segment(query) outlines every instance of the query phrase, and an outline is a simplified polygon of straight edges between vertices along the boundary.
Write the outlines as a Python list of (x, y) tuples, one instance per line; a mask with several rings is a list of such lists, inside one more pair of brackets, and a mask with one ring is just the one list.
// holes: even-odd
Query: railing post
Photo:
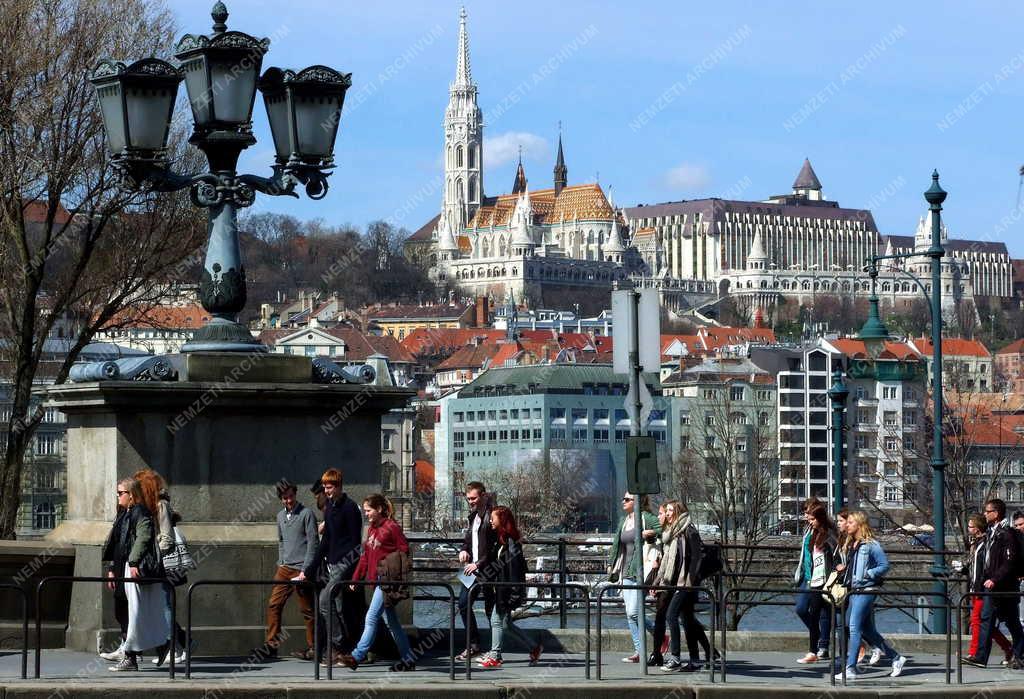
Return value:
[(565, 584), (567, 580), (567, 567), (566, 542), (564, 536), (559, 537), (558, 554), (559, 581), (562, 585), (559, 589), (559, 628), (563, 630), (567, 628), (567, 620), (566, 589)]

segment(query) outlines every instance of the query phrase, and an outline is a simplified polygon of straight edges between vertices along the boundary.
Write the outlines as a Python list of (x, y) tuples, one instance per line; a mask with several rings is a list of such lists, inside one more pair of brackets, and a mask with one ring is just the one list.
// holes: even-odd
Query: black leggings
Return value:
[(657, 656), (661, 656), (661, 650), (666, 631), (666, 618), (673, 594), (672, 590), (662, 590), (656, 593), (655, 617), (654, 624), (652, 631), (653, 641), (653, 654)]

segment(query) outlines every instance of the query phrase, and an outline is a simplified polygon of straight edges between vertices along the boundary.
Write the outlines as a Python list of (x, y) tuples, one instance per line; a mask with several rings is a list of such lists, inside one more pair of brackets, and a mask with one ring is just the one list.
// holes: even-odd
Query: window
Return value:
[(549, 414), (551, 422), (564, 424), (566, 416), (566, 412), (565, 408), (549, 408)]
[(735, 444), (734, 449), (736, 453), (745, 453), (747, 450), (747, 445), (745, 440), (738, 440)]
[(739, 412), (735, 412), (730, 415), (730, 420), (733, 425), (737, 425), (742, 426), (748, 424), (748, 419), (746, 414)]
[(894, 427), (898, 426), (898, 422), (897, 413), (894, 411), (884, 411), (883, 416), (883, 422), (885, 427)]
[(912, 437), (905, 437), (903, 441), (904, 447), (907, 450), (911, 451), (915, 449), (914, 441)]
[(381, 438), (381, 451), (391, 451), (394, 436), (394, 432), (390, 430), (382, 431)]
[(770, 416), (768, 412), (759, 412), (758, 423), (760, 427), (769, 426), (770, 422)]
[(574, 425), (586, 425), (588, 421), (588, 413), (587, 409), (578, 409), (574, 408), (571, 412), (572, 421)]
[(683, 426), (690, 425), (691, 423), (690, 415), (687, 411), (686, 413), (680, 413), (680, 425)]
[(903, 412), (903, 421), (905, 425), (914, 425), (918, 424), (918, 414), (916, 410), (909, 410)]
[(477, 432), (477, 440), (480, 442), (484, 442), (486, 439), (486, 432), (482, 430), (481, 430)]
[(33, 529), (53, 529), (56, 525), (56, 509), (53, 503), (45, 502), (36, 505), (33, 510)]
[(514, 421), (519, 419), (519, 410), (517, 409), (512, 409), (509, 411), (510, 417), (510, 419)]
[(620, 443), (625, 442), (627, 437), (629, 436), (629, 430), (625, 430), (615, 429), (615, 442)]
[(587, 442), (587, 435), (588, 431), (586, 427), (576, 427), (574, 426), (572, 430), (572, 442)]
[(757, 400), (763, 402), (768, 402), (772, 400), (772, 392), (769, 390), (759, 390), (757, 393)]
[(867, 436), (863, 435), (855, 435), (855, 448), (860, 449), (864, 449), (868, 448), (868, 441)]
[(457, 431), (453, 433), (453, 444), (454, 448), (460, 449), (464, 447), (464, 433), (461, 431)]
[(666, 432), (663, 430), (650, 430), (649, 433), (650, 436), (654, 437), (656, 443), (660, 444), (664, 444), (666, 441)]
[(497, 441), (497, 431), (495, 430), (489, 430), (488, 433), (488, 441), (493, 442)]
[(855, 393), (856, 397), (859, 400), (868, 398), (867, 393), (865, 388), (861, 386), (857, 386)]
[(709, 411), (705, 412), (705, 417), (704, 424), (707, 426), (714, 426), (714, 415)]
[(898, 387), (894, 386), (883, 386), (883, 399), (888, 399), (890, 400), (898, 398)]
[(59, 444), (59, 435), (55, 434), (42, 433), (36, 435), (36, 455), (43, 456), (51, 456), (58, 454)]
[(917, 399), (917, 393), (914, 389), (910, 388), (906, 388), (904, 391), (904, 400), (912, 401)]
[(898, 474), (898, 463), (893, 461), (888, 461), (884, 463), (884, 473), (886, 477), (896, 477)]
[(532, 416), (533, 420), (537, 421), (541, 420), (542, 416), (542, 408), (532, 408)]
[(893, 437), (889, 437), (885, 439), (885, 450), (891, 453), (896, 453), (899, 449), (899, 440)]
[(858, 460), (856, 468), (857, 468), (857, 474), (860, 476), (866, 476), (874, 473), (874, 470), (867, 460)]
[(39, 489), (56, 490), (59, 486), (59, 475), (57, 471), (47, 470), (38, 470), (36, 473), (36, 488)]
[[(495, 410), (488, 410), (487, 413), (487, 419), (494, 422), (497, 418), (497, 414)], [(480, 421), (484, 419), (484, 414), (482, 411), (478, 413)]]
[(886, 502), (894, 503), (901, 501), (899, 488), (895, 486), (885, 486), (884, 491), (884, 498)]
[[(499, 410), (499, 419), (503, 424), (509, 420), (509, 410)], [(489, 412), (493, 414), (494, 410)], [(495, 419), (492, 416), (491, 419)]]
[(731, 387), (730, 390), (730, 401), (740, 401), (744, 400), (744, 395), (745, 391), (743, 387)]
[(471, 444), (476, 442), (476, 433), (473, 431), (468, 431), (466, 434), (466, 443)]
[(691, 440), (689, 436), (682, 436), (680, 440), (680, 445), (681, 449), (691, 449)]
[(703, 389), (703, 398), (706, 400), (715, 400), (717, 396), (717, 391), (713, 389)]
[(566, 430), (563, 428), (552, 428), (550, 431), (550, 440), (553, 442), (564, 442), (566, 439)]
[(533, 441), (538, 441), (536, 442), (542, 441), (543, 437), (542, 436), (542, 430), (534, 427), (533, 432)]
[(711, 449), (715, 448), (716, 442), (715, 436), (707, 436), (705, 442), (706, 440), (706, 448)]
[(609, 440), (609, 429), (595, 429), (593, 433), (593, 441), (596, 443), (607, 443)]
[(517, 429), (512, 429), (510, 432), (510, 436), (511, 440), (516, 441), (518, 441), (520, 437), (520, 431)]
[(509, 437), (509, 430), (499, 430), (499, 439), (502, 443), (508, 441)]

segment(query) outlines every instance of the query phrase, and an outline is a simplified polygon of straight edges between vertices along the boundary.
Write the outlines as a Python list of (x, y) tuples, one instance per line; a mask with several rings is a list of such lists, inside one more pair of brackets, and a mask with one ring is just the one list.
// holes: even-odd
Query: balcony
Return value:
[(878, 398), (870, 397), (863, 397), (861, 398), (857, 398), (856, 403), (857, 407), (872, 407), (877, 406), (879, 401)]
[(876, 459), (878, 455), (878, 451), (876, 447), (872, 447), (868, 448), (855, 448), (855, 455), (859, 457)]
[(869, 432), (873, 433), (877, 431), (878, 427), (877, 423), (871, 422), (859, 422), (854, 424), (854, 430), (858, 431)]

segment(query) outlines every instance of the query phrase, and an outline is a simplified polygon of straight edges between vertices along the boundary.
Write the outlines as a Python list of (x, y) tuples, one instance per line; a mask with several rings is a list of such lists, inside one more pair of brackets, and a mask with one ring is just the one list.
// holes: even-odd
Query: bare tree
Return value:
[(546, 530), (573, 531), (580, 513), (580, 506), (593, 495), (595, 483), (591, 474), (591, 463), (584, 453), (576, 450), (549, 450), (544, 455), (480, 473), (480, 477), (497, 499), (497, 503), (509, 507), (515, 514), (524, 536)]
[(153, 290), (188, 264), (188, 256), (200, 246), (204, 235), (198, 212), (189, 205), (187, 194), (131, 195), (118, 191), (114, 174), (108, 165), (98, 106), (88, 78), (99, 58), (159, 55), (169, 53), (173, 29), (169, 13), (157, 2), (146, 0), (12, 0), (0, 6), (0, 268), (0, 324), (5, 340), (1, 353), (11, 368), (11, 417), (8, 421), (0, 477), (0, 538), (13, 538), (20, 498), (24, 452), (43, 413), (31, 407), (31, 389), (55, 321), (70, 316), (77, 320), (55, 380), (63, 383), (80, 350), (129, 303), (143, 304), (152, 299)]
[[(728, 547), (724, 559), (725, 571), (733, 587), (766, 587), (771, 580), (754, 575), (771, 572), (756, 548), (769, 534), (778, 504), (778, 458), (774, 418), (773, 385), (723, 377), (718, 380), (701, 380), (690, 404), (688, 429), (684, 424), (683, 443), (673, 468), (674, 487), (693, 513), (719, 529), (722, 543)], [(760, 593), (740, 593), (729, 610), (728, 627), (735, 630), (755, 598), (764, 598)]]

